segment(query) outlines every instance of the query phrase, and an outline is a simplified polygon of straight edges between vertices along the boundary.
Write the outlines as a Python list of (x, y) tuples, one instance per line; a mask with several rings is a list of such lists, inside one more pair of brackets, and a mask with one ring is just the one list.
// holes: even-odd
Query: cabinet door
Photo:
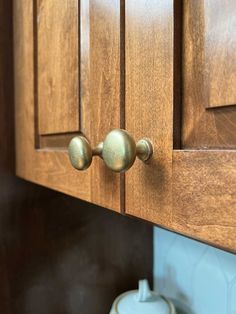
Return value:
[(211, 0), (161, 1), (131, 0), (126, 2), (126, 128), (137, 137), (147, 136), (154, 144), (154, 155), (148, 164), (136, 163), (126, 176), (126, 213), (148, 220), (156, 224), (218, 246), (236, 251), (236, 84), (236, 2), (232, 0), (219, 1)]
[(121, 21), (120, 14), (121, 6), (119, 0), (104, 0), (100, 1), (92, 0), (67, 0), (63, 1), (51, 0), (14, 0), (14, 38), (16, 125), (16, 172), (21, 177), (79, 198), (119, 211), (121, 204), (121, 190), (122, 183), (119, 175), (113, 173), (106, 169), (101, 160), (95, 160), (87, 172), (77, 172), (70, 164), (67, 151), (67, 147), (71, 138), (77, 134), (82, 134), (90, 140), (92, 147), (99, 143), (111, 129), (120, 127), (121, 122), (120, 111), (122, 101), (121, 92), (121, 78), (120, 27)]

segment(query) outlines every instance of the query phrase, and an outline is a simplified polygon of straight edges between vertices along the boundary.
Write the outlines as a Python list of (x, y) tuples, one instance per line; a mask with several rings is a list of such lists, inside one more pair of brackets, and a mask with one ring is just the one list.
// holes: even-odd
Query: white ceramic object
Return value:
[(124, 293), (117, 297), (113, 304), (110, 314), (176, 314), (175, 308), (172, 302), (159, 294), (150, 290), (147, 280), (139, 280), (139, 289), (131, 291)]

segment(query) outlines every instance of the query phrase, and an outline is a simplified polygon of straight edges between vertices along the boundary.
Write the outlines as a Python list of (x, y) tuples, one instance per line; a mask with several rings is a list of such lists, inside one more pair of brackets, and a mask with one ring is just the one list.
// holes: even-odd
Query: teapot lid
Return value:
[(131, 291), (124, 293), (117, 298), (114, 303), (111, 313), (114, 314), (156, 314), (175, 314), (175, 310), (173, 305), (170, 301), (156, 293), (150, 290), (148, 282), (146, 279), (139, 281), (139, 288), (137, 292), (137, 290)]

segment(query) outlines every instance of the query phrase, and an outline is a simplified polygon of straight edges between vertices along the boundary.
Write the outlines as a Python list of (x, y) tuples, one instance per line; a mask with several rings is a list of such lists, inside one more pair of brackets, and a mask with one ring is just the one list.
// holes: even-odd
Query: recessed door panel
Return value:
[(74, 132), (79, 130), (79, 4), (78, 0), (65, 0), (61, 1), (55, 0), (35, 0), (34, 17), (34, 37), (35, 49), (34, 54), (35, 58), (36, 102), (36, 110), (38, 110), (38, 130), (39, 134), (57, 134), (61, 133)]
[(183, 28), (183, 97), (182, 107), (183, 109), (182, 126), (182, 147), (188, 149), (236, 149), (236, 34), (236, 2), (233, 0), (218, 1), (210, 0), (193, 1), (184, 1)]

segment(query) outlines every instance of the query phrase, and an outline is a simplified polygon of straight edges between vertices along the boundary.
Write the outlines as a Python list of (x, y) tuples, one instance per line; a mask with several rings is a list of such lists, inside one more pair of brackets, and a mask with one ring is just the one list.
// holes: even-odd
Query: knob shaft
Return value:
[(83, 170), (87, 169), (90, 165), (92, 161), (92, 156), (97, 155), (102, 158), (107, 167), (113, 171), (118, 172), (123, 172), (128, 170), (133, 164), (137, 156), (141, 160), (144, 162), (151, 158), (153, 153), (153, 149), (150, 141), (146, 139), (142, 139), (136, 143), (132, 137), (127, 131), (120, 129), (115, 129), (110, 132), (106, 137), (103, 142), (99, 143), (92, 151), (92, 149), (87, 139), (82, 136), (78, 136), (72, 139), (69, 145), (69, 154), (71, 162), (74, 167), (79, 170)]

